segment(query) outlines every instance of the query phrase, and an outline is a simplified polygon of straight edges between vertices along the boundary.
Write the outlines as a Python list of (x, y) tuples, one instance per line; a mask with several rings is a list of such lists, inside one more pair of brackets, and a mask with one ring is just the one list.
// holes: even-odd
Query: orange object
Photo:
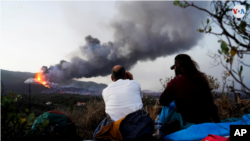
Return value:
[(45, 87), (50, 88), (46, 81), (45, 81), (43, 76), (43, 72), (41, 69), (39, 72), (35, 74), (35, 79), (40, 83), (45, 86)]
[(119, 129), (120, 127), (121, 122), (126, 118), (124, 117), (119, 120), (113, 123), (108, 124), (107, 126), (103, 126), (100, 132), (96, 135), (98, 139), (99, 138), (110, 139), (112, 141), (117, 141), (122, 140), (122, 136)]

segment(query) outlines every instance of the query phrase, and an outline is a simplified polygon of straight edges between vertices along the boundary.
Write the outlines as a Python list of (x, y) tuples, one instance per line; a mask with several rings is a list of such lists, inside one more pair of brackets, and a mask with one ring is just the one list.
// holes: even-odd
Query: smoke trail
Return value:
[[(118, 13), (111, 22), (111, 26), (114, 30), (114, 42), (102, 43), (98, 39), (91, 36), (90, 35), (85, 38), (86, 44), (80, 48), (83, 55), (87, 56), (87, 59), (82, 59), (78, 57), (72, 57), (71, 62), (62, 61), (58, 64), (49, 68), (46, 77), (49, 81), (60, 82), (74, 78), (102, 76), (110, 74), (113, 66), (118, 64), (124, 66), (128, 71), (132, 67), (139, 61), (153, 60), (159, 57), (170, 55), (189, 50), (196, 45), (198, 41), (202, 38), (202, 35), (195, 30), (200, 27), (200, 21), (205, 18), (204, 12), (200, 12), (193, 8), (189, 8), (183, 9), (173, 5), (173, 2), (118, 2), (117, 5)], [(206, 6), (208, 2), (199, 2), (198, 6)]]

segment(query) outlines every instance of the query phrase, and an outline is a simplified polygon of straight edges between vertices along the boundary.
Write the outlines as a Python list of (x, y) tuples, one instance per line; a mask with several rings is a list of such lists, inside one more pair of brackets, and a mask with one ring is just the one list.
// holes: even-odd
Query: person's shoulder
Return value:
[(179, 77), (176, 77), (172, 78), (169, 82), (169, 83), (173, 83), (177, 81), (178, 81)]
[(109, 84), (108, 85), (107, 87), (103, 89), (102, 94), (106, 93), (108, 90), (109, 89), (113, 86), (111, 85), (114, 85), (114, 82), (113, 82)]
[(185, 76), (182, 75), (178, 77), (175, 77), (169, 81), (168, 85), (171, 84), (178, 83), (182, 81), (184, 79), (186, 79)]
[(102, 91), (102, 95), (105, 95), (107, 91), (108, 87), (104, 88)]
[(105, 89), (108, 89), (114, 85), (115, 85), (115, 82), (111, 82), (110, 85), (109, 83)]
[(107, 85), (107, 87), (103, 89), (103, 92), (107, 91), (108, 87)]
[(178, 77), (175, 77), (171, 80), (176, 81), (180, 81), (187, 78), (185, 75), (182, 75)]
[(137, 85), (140, 85), (140, 83), (134, 80), (129, 80), (129, 84), (130, 83)]

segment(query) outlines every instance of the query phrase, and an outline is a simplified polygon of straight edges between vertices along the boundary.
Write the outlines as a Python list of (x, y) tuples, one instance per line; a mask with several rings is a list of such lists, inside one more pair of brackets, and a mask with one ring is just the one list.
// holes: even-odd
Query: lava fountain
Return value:
[(45, 80), (44, 72), (43, 69), (39, 69), (41, 70), (35, 74), (34, 78), (30, 78), (25, 81), (24, 82), (24, 83), (29, 84), (40, 84), (48, 88), (54, 87), (58, 87), (58, 84), (56, 83), (50, 82)]
[(37, 73), (35, 74), (35, 78), (34, 79), (41, 84), (48, 88), (50, 88), (49, 83), (50, 82), (45, 81), (44, 78), (43, 74), (43, 70), (42, 69)]

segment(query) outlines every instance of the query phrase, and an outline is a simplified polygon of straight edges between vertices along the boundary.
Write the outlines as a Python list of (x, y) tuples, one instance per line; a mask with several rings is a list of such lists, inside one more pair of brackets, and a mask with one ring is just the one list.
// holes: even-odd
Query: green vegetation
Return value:
[(10, 92), (7, 96), (1, 97), (1, 122), (2, 122), (1, 129), (1, 135), (2, 139), (6, 139), (11, 140), (15, 139), (22, 138), (29, 135), (30, 134), (29, 132), (33, 123), (34, 119), (34, 113), (29, 113), (29, 109), (25, 109), (25, 111), (20, 111), (20, 110), (16, 104), (22, 97), (19, 95), (16, 96), (16, 95)]

